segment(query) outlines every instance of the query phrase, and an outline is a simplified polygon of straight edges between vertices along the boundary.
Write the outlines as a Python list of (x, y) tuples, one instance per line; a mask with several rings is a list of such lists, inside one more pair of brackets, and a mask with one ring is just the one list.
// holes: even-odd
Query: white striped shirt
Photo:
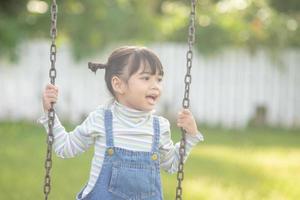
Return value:
[[(104, 109), (110, 108), (113, 114), (113, 127), (114, 145), (117, 147), (123, 148), (135, 151), (151, 151), (152, 143), (152, 138), (154, 134), (153, 129), (153, 119), (154, 115), (150, 112), (139, 111), (127, 107), (115, 101), (111, 103), (99, 106), (92, 112), (88, 116), (81, 125), (77, 126), (73, 131), (67, 133), (56, 115), (53, 129), (54, 139), (53, 149), (60, 158), (71, 158), (85, 151), (94, 144), (94, 154), (92, 162), (89, 180), (82, 196), (84, 196), (91, 191), (96, 182), (101, 169), (105, 153), (106, 143), (104, 121)], [(160, 158), (160, 167), (170, 173), (173, 173), (177, 171), (179, 160), (179, 143), (173, 144), (171, 138), (170, 125), (168, 120), (157, 115), (160, 125), (160, 140), (159, 144)], [(196, 145), (199, 141), (203, 141), (203, 136), (200, 132), (196, 136), (186, 135), (186, 152), (185, 161), (192, 147)], [(39, 123), (43, 124), (48, 133), (48, 118), (45, 113), (39, 120)]]

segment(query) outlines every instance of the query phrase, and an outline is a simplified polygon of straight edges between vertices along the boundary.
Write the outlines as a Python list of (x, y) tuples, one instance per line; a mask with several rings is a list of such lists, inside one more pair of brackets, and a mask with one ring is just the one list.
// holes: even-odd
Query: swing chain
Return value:
[[(47, 151), (46, 158), (44, 166), (46, 170), (46, 173), (44, 181), (44, 188), (45, 200), (47, 200), (51, 189), (51, 180), (50, 173), (52, 165), (52, 146), (54, 141), (53, 128), (54, 124), (55, 112), (53, 105), (53, 103), (51, 103), (51, 107), (48, 112), (48, 129), (49, 129), (47, 137)], [(57, 34), (57, 11), (58, 11), (57, 7), (56, 0), (52, 0), (51, 11), (51, 25), (50, 34), (52, 41), (52, 43), (50, 47), (50, 57), (51, 67), (49, 71), (49, 76), (51, 84), (55, 85), (56, 73), (55, 65), (56, 59), (56, 46), (55, 42)]]
[[(188, 44), (189, 48), (186, 55), (187, 62), (186, 64), (187, 70), (184, 81), (185, 83), (185, 91), (183, 100), (182, 105), (185, 109), (189, 108), (190, 102), (189, 98), (190, 86), (192, 78), (191, 73), (192, 63), (193, 53), (193, 49), (192, 49), (195, 42), (195, 14), (196, 0), (191, 0), (191, 7), (190, 18), (188, 36)], [(178, 185), (177, 183), (176, 194), (176, 200), (182, 200), (182, 182), (184, 178), (184, 156), (186, 153), (185, 145), (186, 143), (186, 132), (182, 127), (181, 129), (182, 137), (180, 143), (179, 151), (180, 159), (178, 167), (177, 177)]]

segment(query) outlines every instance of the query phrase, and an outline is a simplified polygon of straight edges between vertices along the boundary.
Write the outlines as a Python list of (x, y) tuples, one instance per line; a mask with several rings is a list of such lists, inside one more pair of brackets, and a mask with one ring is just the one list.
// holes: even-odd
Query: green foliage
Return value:
[[(205, 134), (205, 141), (194, 148), (185, 166), (185, 178), (183, 184), (184, 199), (198, 200), (238, 200), (242, 199), (253, 200), (261, 199), (270, 200), (278, 199), (293, 200), (300, 196), (299, 186), (300, 178), (300, 138), (299, 131), (252, 129), (238, 131), (207, 128), (201, 131)], [(1, 164), (0, 177), (0, 199), (18, 200), (23, 199), (43, 199), (44, 163), (46, 148), (46, 136), (43, 128), (32, 124), (21, 122), (17, 123), (1, 122), (0, 127), (0, 160)], [(61, 159), (53, 155), (53, 166), (51, 171), (52, 177), (50, 199), (60, 200), (73, 199), (77, 193), (86, 182), (88, 178), (93, 150), (93, 147), (89, 151), (73, 159)], [(166, 200), (174, 199), (176, 183), (176, 174), (172, 175), (166, 173), (162, 173), (164, 196)], [(174, 141), (178, 141), (180, 134), (174, 129), (173, 136)], [(72, 126), (68, 125), (66, 130), (71, 130)]]
[(275, 8), (277, 10), (281, 12), (288, 13), (298, 13), (299, 15), (300, 5), (300, 1), (296, 0), (284, 0), (286, 1), (278, 0), (270, 0), (270, 2), (271, 6)]
[[(86, 57), (105, 48), (108, 44), (117, 43), (146, 44), (144, 43), (165, 41), (186, 42), (190, 8), (189, 1), (169, 0), (89, 0), (83, 1), (66, 0), (57, 2), (59, 10), (58, 17), (58, 43), (67, 42), (71, 45), (76, 58)], [(229, 0), (198, 0), (197, 9), (197, 25), (196, 47), (203, 53), (213, 53), (227, 46), (240, 46), (247, 47), (253, 50), (261, 46), (267, 47), (273, 50), (292, 46), (293, 47), (300, 47), (299, 10), (299, 1), (295, 0), (284, 1), (276, 0), (244, 0), (239, 1)], [(14, 0), (10, 1), (0, 0), (0, 55), (15, 57), (17, 45), (29, 38), (49, 38), (50, 19), (49, 6), (50, 1), (26, 0)], [(47, 12), (42, 14), (31, 10), (28, 6), (30, 2), (41, 2), (49, 4)]]

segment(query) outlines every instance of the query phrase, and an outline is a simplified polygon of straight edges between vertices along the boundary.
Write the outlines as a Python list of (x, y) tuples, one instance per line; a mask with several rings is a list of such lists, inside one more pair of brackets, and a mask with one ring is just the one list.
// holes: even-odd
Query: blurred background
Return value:
[[(191, 93), (191, 107), (205, 140), (194, 148), (185, 166), (184, 199), (193, 200), (256, 200), (260, 199), (295, 200), (300, 198), (300, 102), (300, 0), (197, 0), (196, 41), (193, 61)], [(61, 91), (56, 107), (56, 112), (69, 132), (84, 120), (88, 113), (111, 98), (106, 90), (102, 72), (92, 73), (87, 68), (87, 61), (105, 62), (112, 50), (122, 45), (135, 45), (146, 46), (155, 51), (161, 59), (165, 71), (163, 95), (156, 112), (167, 117), (171, 122), (175, 121), (177, 113), (181, 106), (184, 90), (184, 76), (186, 69), (187, 38), (190, 7), (189, 1), (169, 0), (87, 0), (83, 1), (66, 0), (58, 1), (57, 74), (56, 83)], [(49, 81), (50, 55), (50, 0), (0, 0), (0, 136), (0, 199), (43, 199), (44, 163), (46, 148), (46, 140), (45, 129), (35, 121), (43, 114), (41, 99), (43, 89)], [(51, 199), (74, 199), (76, 194), (87, 181), (93, 149), (75, 159), (63, 160), (53, 156), (52, 182)], [(164, 196), (166, 200), (175, 199), (176, 175), (163, 174)], [(171, 135), (176, 143), (180, 138), (179, 131), (174, 124)]]

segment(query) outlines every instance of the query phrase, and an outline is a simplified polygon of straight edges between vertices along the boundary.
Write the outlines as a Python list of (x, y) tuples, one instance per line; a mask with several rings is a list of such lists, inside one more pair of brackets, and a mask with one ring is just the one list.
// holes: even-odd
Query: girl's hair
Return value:
[(144, 71), (149, 70), (152, 75), (156, 74), (158, 69), (159, 75), (163, 76), (164, 72), (163, 71), (163, 67), (157, 55), (153, 52), (147, 48), (143, 47), (128, 46), (124, 46), (114, 50), (108, 58), (107, 63), (104, 64), (88, 62), (89, 67), (92, 71), (96, 73), (97, 69), (105, 69), (105, 79), (106, 85), (111, 94), (115, 97), (114, 91), (111, 83), (112, 77), (116, 76), (127, 82), (132, 75), (138, 71), (140, 67), (144, 67)]

